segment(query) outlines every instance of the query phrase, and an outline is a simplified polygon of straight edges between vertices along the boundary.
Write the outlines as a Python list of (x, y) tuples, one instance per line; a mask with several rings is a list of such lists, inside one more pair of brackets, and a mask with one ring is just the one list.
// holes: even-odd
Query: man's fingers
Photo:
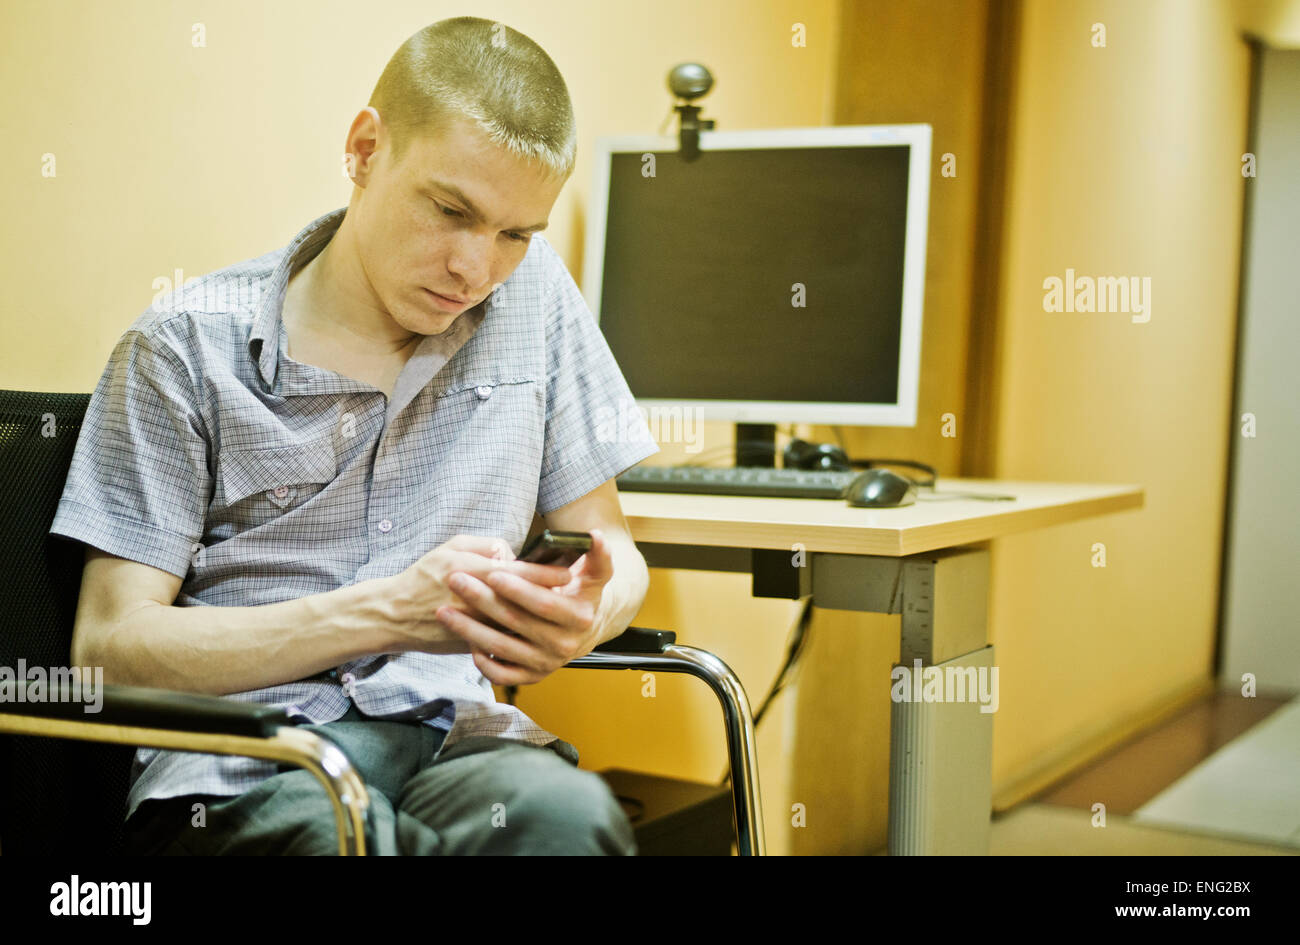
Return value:
[(496, 654), (489, 654), (476, 648), (471, 648), (475, 664), (479, 671), (494, 684), (505, 686), (515, 686), (535, 683), (546, 677), (545, 673), (530, 670), (524, 667), (513, 664), (501, 662), (499, 658), (493, 659)]
[(581, 575), (589, 580), (603, 584), (608, 582), (613, 576), (614, 568), (611, 550), (603, 532), (597, 529), (592, 529), (590, 533), (592, 537), (592, 547), (583, 557)]
[(520, 577), (534, 584), (546, 587), (564, 586), (572, 581), (573, 575), (567, 566), (539, 564), (517, 560), (496, 562), (496, 567), (489, 570), (502, 570)]
[(455, 607), (445, 605), (436, 611), (435, 616), (450, 630), (475, 647), (524, 668), (543, 670), (536, 649), (524, 638), (487, 626)]
[(452, 563), (452, 567), (449, 573), (463, 572), (484, 580), (492, 573), (498, 571), (506, 571), (534, 584), (549, 588), (565, 586), (573, 580), (573, 576), (567, 567), (555, 565), (544, 565), (514, 560), (505, 560), (486, 558), (476, 554), (466, 553), (457, 556)]
[(548, 587), (565, 586), (574, 576), (568, 567), (561, 565), (550, 565), (518, 560), (507, 542), (499, 537), (464, 535), (456, 535), (445, 543), (449, 549), (462, 553), (455, 556), (454, 569), (463, 571), (483, 577), (500, 567), (537, 585)]
[(578, 611), (579, 600), (567, 595), (553, 593), (554, 589), (542, 587), (499, 570), (487, 576), (483, 583), (485, 588), (472, 587), (478, 595), (472, 600), (481, 607), (489, 606), (493, 597), (504, 602), (512, 602), (527, 612), (529, 617), (539, 618), (543, 621), (564, 626), (573, 625), (581, 616)]
[(500, 560), (514, 560), (514, 555), (508, 543), (501, 537), (469, 535), (456, 535), (447, 541), (446, 545), (455, 550), (468, 552)]
[[(512, 632), (524, 635), (538, 643), (539, 625), (537, 617), (495, 592), (492, 586), (469, 574), (458, 574), (451, 577), (448, 585), (452, 592), (500, 626)], [(552, 598), (560, 597), (522, 581), (537, 594)], [(489, 575), (488, 580), (496, 580)]]

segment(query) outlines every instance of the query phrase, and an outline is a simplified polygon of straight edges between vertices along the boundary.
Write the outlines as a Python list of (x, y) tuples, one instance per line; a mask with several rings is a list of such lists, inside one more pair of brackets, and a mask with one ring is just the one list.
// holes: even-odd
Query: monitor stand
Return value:
[(738, 467), (775, 467), (776, 437), (776, 424), (755, 424), (735, 423), (736, 449), (734, 465)]

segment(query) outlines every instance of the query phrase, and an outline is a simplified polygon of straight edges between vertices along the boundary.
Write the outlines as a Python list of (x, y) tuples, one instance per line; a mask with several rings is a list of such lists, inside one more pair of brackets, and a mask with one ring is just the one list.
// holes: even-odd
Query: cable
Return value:
[(970, 499), (990, 501), (1014, 501), (1018, 497), (1010, 495), (1003, 495), (932, 491), (925, 498), (926, 502), (948, 501), (958, 499)]
[[(756, 734), (761, 720), (776, 697), (785, 687), (791, 679), (807, 644), (808, 634), (812, 613), (812, 595), (802, 598), (803, 605), (793, 629), (788, 646), (786, 658), (771, 688), (753, 718), (753, 722)], [(730, 768), (729, 765), (718, 785), (725, 786), (730, 782)]]
[(661, 125), (658, 133), (661, 138), (667, 135), (676, 109), (670, 105), (668, 112), (664, 121)]
[(855, 467), (866, 469), (879, 465), (899, 465), (922, 470), (930, 474), (930, 479), (926, 481), (920, 481), (912, 477), (908, 477), (918, 487), (933, 489), (937, 481), (937, 474), (935, 469), (927, 464), (912, 460), (902, 459), (850, 459), (850, 464)]

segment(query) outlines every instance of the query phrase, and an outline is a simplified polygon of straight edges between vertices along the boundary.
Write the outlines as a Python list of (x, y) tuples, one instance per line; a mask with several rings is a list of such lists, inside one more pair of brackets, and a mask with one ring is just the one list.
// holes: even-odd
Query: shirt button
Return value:
[(381, 532), (387, 533), (392, 529), (393, 523), (387, 518), (382, 520), (378, 523), (378, 527)]
[(281, 485), (274, 488), (274, 493), (277, 497), (282, 498), (288, 494), (288, 487), (285, 485)]
[(477, 396), (481, 399), (487, 399), (491, 394), (493, 389), (491, 386), (483, 385), (475, 388)]

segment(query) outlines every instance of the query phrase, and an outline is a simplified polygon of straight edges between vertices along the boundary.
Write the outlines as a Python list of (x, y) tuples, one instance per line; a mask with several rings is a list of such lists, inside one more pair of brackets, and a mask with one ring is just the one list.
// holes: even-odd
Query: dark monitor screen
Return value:
[(910, 148), (905, 145), (707, 150), (689, 162), (677, 152), (655, 152), (654, 176), (642, 175), (646, 163), (641, 153), (612, 153), (599, 310), (600, 326), (636, 398), (701, 399), (892, 404), (897, 402)]

